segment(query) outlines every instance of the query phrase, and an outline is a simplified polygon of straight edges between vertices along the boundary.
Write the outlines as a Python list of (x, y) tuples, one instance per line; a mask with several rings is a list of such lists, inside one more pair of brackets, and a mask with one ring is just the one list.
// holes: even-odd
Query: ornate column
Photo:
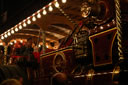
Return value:
[(119, 60), (120, 60), (124, 59), (123, 55), (122, 42), (122, 33), (121, 20), (121, 13), (120, 4), (120, 0), (115, 0), (115, 6), (116, 16), (116, 20), (117, 34), (118, 46), (118, 50)]
[(7, 59), (7, 46), (5, 44), (4, 49), (4, 65), (8, 64), (7, 63), (6, 61)]
[(43, 48), (43, 54), (46, 53), (46, 39), (45, 32), (46, 31), (42, 30), (42, 36)]

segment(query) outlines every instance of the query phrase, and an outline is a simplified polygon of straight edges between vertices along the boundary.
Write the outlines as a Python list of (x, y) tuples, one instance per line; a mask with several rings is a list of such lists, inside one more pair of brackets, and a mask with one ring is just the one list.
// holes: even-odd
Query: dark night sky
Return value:
[[(10, 28), (18, 23), (27, 17), (41, 8), (45, 5), (54, 0), (0, 0), (0, 34)], [(6, 12), (7, 14), (7, 19), (4, 21), (1, 20), (6, 16)], [(5, 14), (4, 16), (2, 15)]]
[(10, 15), (7, 17), (13, 16), (14, 14), (18, 14), (18, 12), (19, 12), (24, 8), (27, 6), (28, 6), (35, 0), (3, 0), (4, 2), (4, 10), (6, 11), (7, 10), (8, 11), (8, 15)]
[(1, 5), (0, 9), (1, 7), (0, 12), (2, 14), (6, 12), (7, 12), (7, 19), (8, 19), (15, 16), (16, 14), (17, 16), (20, 12), (24, 11), (22, 10), (25, 9), (27, 6), (32, 5), (30, 4), (34, 2), (34, 0), (1, 0), (1, 4), (0, 7)]

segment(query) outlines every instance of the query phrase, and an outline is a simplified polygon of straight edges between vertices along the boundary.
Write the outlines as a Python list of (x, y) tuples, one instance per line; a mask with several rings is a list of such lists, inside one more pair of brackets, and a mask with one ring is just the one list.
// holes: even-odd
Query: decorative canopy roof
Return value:
[[(85, 22), (89, 21), (89, 18), (83, 18), (81, 15), (81, 9), (82, 3), (86, 1), (90, 1), (91, 0), (55, 0), (38, 10), (34, 13), (29, 16), (25, 19), (20, 22), (0, 35), (1, 40), (2, 40), (7, 43), (14, 39), (20, 38), (21, 39), (25, 39), (29, 37), (34, 37), (32, 38), (36, 41), (38, 41), (40, 37), (40, 41), (42, 41), (42, 31), (45, 31), (46, 35), (46, 42), (58, 42), (58, 40), (62, 39), (70, 34), (74, 28), (74, 24), (78, 24), (80, 21), (84, 21)], [(113, 0), (107, 0), (107, 3), (110, 7), (111, 5), (110, 13), (112, 15), (114, 15), (114, 13), (111, 13), (111, 10), (114, 10), (114, 5)], [(100, 1), (106, 1), (106, 0), (97, 0)], [(98, 24), (99, 26), (102, 24)], [(96, 1), (94, 0), (93, 0), (92, 1)], [(126, 6), (125, 7), (126, 9)]]

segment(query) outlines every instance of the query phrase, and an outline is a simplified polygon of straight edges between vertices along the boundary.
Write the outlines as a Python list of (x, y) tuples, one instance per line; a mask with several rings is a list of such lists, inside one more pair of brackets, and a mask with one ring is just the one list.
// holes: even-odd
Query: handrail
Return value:
[(69, 47), (62, 48), (58, 50), (53, 51), (43, 54), (39, 55), (42, 56), (44, 56), (52, 54), (58, 52), (63, 51), (68, 49), (72, 49), (74, 47), (72, 46), (67, 46)]

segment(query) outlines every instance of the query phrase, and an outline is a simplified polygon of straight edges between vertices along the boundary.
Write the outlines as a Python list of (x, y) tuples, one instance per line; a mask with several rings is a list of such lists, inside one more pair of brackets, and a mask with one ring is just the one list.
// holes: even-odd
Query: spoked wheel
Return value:
[(53, 60), (53, 67), (56, 72), (64, 72), (66, 65), (66, 60), (65, 55), (61, 52), (60, 52), (56, 54)]

